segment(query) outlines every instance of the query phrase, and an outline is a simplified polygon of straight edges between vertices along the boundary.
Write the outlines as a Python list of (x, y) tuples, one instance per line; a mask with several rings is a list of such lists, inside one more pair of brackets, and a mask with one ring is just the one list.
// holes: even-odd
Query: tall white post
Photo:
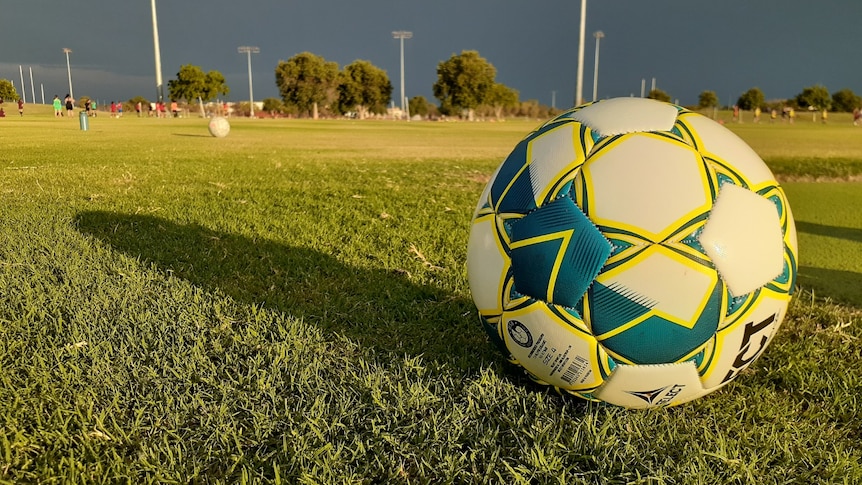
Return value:
[(74, 99), (70, 66), (69, 55), (72, 51), (71, 49), (67, 48), (63, 48), (63, 52), (65, 53), (66, 57), (67, 65), (67, 69), (69, 88), (69, 93), (70, 97)]
[(26, 101), (26, 91), (24, 81), (22, 66), (20, 64), (19, 66), (19, 72), (21, 83), (21, 98), (25, 103)]
[(406, 31), (393, 31), (392, 34), (394, 38), (400, 39), (400, 74), (401, 78), (400, 83), (400, 100), (402, 114), (406, 113), (405, 92), (404, 56), (404, 39), (409, 39), (413, 36), (412, 32)]
[(600, 40), (605, 36), (602, 31), (598, 31), (593, 34), (596, 40), (595, 55), (594, 76), (593, 89), (593, 93), (592, 100), (595, 102), (597, 98), (598, 68), (599, 68), (599, 52)]
[(35, 90), (33, 78), (33, 74), (32, 67), (29, 67), (29, 73), (30, 75), (31, 87), (32, 103), (36, 104)]
[(585, 33), (586, 19), (586, 0), (581, 0), (580, 24), (578, 57), (577, 76), (577, 80), (574, 104), (576, 106), (580, 105), (583, 100), (583, 86), (584, 54)]
[(152, 21), (153, 27), (154, 52), (155, 60), (155, 73), (156, 77), (157, 99), (159, 101), (164, 101), (164, 90), (161, 65), (159, 40), (156, 7), (156, 0), (151, 0)]
[(250, 109), (250, 117), (254, 118), (254, 108), (253, 85), (252, 77), (251, 58), (251, 53), (259, 53), (260, 51), (259, 47), (255, 46), (242, 46), (238, 47), (238, 53), (246, 53), (248, 58), (248, 67), (249, 87)]

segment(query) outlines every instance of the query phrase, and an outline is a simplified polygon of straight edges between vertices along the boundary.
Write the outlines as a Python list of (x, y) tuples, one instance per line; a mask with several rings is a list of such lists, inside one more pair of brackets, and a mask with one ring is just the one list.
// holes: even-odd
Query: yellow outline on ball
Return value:
[[(548, 307), (546, 303), (537, 301), (535, 304), (516, 310), (508, 312), (504, 315), (504, 320), (516, 319), (520, 315), (537, 311), (552, 319), (553, 322), (558, 322), (557, 326), (565, 330), (579, 340), (587, 345), (589, 354), (581, 357), (586, 357), (594, 376), (594, 381), (598, 383), (587, 386), (560, 387), (562, 389), (580, 391), (594, 389), (600, 386), (605, 380), (601, 371), (600, 366), (606, 371), (604, 374), (610, 374), (610, 368), (608, 370), (605, 359), (599, 359), (601, 347), (595, 337), (587, 333), (583, 332), (564, 321)], [(507, 335), (504, 334), (504, 341), (508, 348), (510, 340)], [(523, 368), (523, 362), (519, 361), (519, 363)], [(583, 338), (585, 335), (587, 339)]]
[[(597, 282), (604, 284), (610, 279), (625, 271), (627, 266), (637, 264), (637, 260), (641, 260), (651, 256), (656, 253), (664, 255), (688, 268), (693, 269), (702, 274), (710, 277), (711, 285), (708, 287), (712, 288), (718, 283), (719, 279), (717, 272), (713, 269), (698, 263), (662, 245), (655, 245), (645, 249), (639, 254), (633, 257), (631, 262), (612, 269), (605, 273), (601, 274), (596, 278)], [(602, 341), (617, 335), (638, 325), (652, 316), (658, 316), (672, 323), (691, 330), (697, 322), (684, 322), (677, 317), (671, 316), (667, 313), (656, 309), (650, 309), (650, 311), (638, 318), (626, 324), (604, 333), (595, 336), (598, 340)], [(700, 315), (704, 310), (712, 296), (709, 292), (704, 294), (700, 303), (693, 314)]]
[[(674, 235), (681, 225), (681, 221), (688, 222), (709, 211), (713, 204), (708, 189), (710, 185), (708, 163), (696, 164), (701, 184), (704, 189), (703, 194), (704, 202), (695, 207), (666, 226), (664, 230), (654, 233), (644, 228), (614, 220), (599, 217), (594, 214), (589, 215), (590, 219), (597, 225), (621, 230), (641, 235), (654, 243), (659, 243)], [(701, 153), (693, 147), (677, 137), (648, 132), (638, 132), (619, 136), (602, 145), (596, 155), (590, 158), (589, 163), (599, 160), (609, 152), (613, 146), (635, 136), (651, 138), (683, 147), (689, 150), (698, 158), (703, 159)], [(585, 170), (581, 170), (581, 176), (584, 181), (586, 194), (595, 193), (596, 189), (592, 177), (583, 175)], [(588, 207), (593, 207), (595, 203), (587, 203)]]
[(531, 245), (553, 241), (562, 240), (562, 242), (555, 258), (550, 277), (545, 300), (549, 302), (553, 302), (553, 295), (556, 282), (565, 253), (568, 248), (574, 233), (574, 229), (570, 229), (524, 239), (520, 241), (511, 243), (510, 248), (516, 249)]
[[(503, 264), (502, 270), (497, 283), (497, 287), (505, 291), (506, 276), (511, 265), (511, 261), (501, 240), (495, 233), (493, 239), (499, 254), (502, 256)], [(503, 294), (500, 294), (496, 301), (498, 306), (493, 309), (486, 309), (478, 308), (480, 314), (491, 312), (494, 314), (500, 314), (504, 311), (503, 298)], [(497, 215), (492, 212), (476, 217), (472, 222), (473, 226), (478, 222), (484, 222), (485, 219), (493, 218), (492, 225), (497, 230)]]
[[(534, 203), (538, 206), (552, 193), (560, 189), (558, 188), (575, 178), (579, 169), (586, 160), (588, 152), (587, 143), (590, 139), (580, 137), (580, 129), (582, 124), (574, 120), (567, 120), (567, 121), (551, 128), (528, 142), (526, 157), (527, 159), (525, 166), (530, 165), (536, 161), (533, 157), (533, 144), (538, 140), (553, 132), (566, 126), (571, 125), (573, 151), (574, 151), (574, 159), (568, 163), (552, 177), (553, 183), (543, 187), (540, 193), (534, 193)], [(591, 129), (586, 126), (587, 136), (590, 136)]]

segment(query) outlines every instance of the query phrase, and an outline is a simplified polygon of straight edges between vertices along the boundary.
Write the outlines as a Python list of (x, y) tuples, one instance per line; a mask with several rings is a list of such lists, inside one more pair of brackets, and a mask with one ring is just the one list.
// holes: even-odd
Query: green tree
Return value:
[(818, 84), (816, 85), (804, 88), (802, 92), (796, 96), (796, 101), (801, 108), (812, 108), (815, 110), (828, 110), (831, 106), (832, 98), (825, 86)]
[(337, 63), (327, 61), (323, 58), (308, 52), (303, 52), (292, 57), (286, 61), (280, 61), (275, 70), (276, 84), (286, 106), (295, 108), (300, 113), (309, 114), (316, 119), (320, 105), (328, 106), (337, 100), (337, 91), (339, 72)]
[(214, 100), (220, 95), (226, 95), (231, 91), (226, 84), (224, 76), (219, 71), (210, 71), (205, 74), (199, 66), (189, 65), (182, 65), (176, 78), (168, 81), (169, 99), (176, 101), (183, 100), (187, 103), (193, 103), (196, 99), (200, 104), (200, 110), (203, 115), (203, 103)]
[(488, 93), (495, 84), (496, 69), (476, 51), (462, 51), (461, 54), (451, 56), (448, 60), (438, 64), (437, 71), (438, 78), (433, 87), (433, 94), (440, 102), (441, 111), (446, 114), (454, 114), (467, 109), (471, 118), (476, 107), (483, 103)]
[(744, 93), (737, 99), (737, 104), (741, 110), (753, 110), (759, 107), (763, 107), (765, 103), (765, 97), (762, 91), (757, 87), (753, 87)]
[(408, 103), (410, 115), (418, 115), (424, 118), (428, 115), (431, 110), (431, 105), (424, 96), (419, 95), (409, 99)]
[(357, 60), (346, 66), (339, 76), (340, 80), (338, 87), (339, 107), (342, 112), (356, 110), (359, 114), (360, 119), (364, 118), (368, 112), (381, 114), (386, 112), (386, 106), (390, 101), (393, 89), (387, 73), (366, 60)]
[(669, 102), (671, 101), (671, 96), (663, 90), (658, 89), (654, 89), (648, 92), (647, 98), (656, 100), (660, 101)]
[(284, 113), (284, 104), (280, 99), (276, 98), (269, 97), (262, 100), (263, 110), (268, 113), (272, 116), (276, 116)]
[(219, 71), (211, 70), (205, 75), (205, 84), (204, 95), (200, 97), (204, 101), (211, 101), (217, 99), (220, 95), (225, 96), (230, 93), (230, 89), (226, 83), (226, 79)]
[(700, 93), (698, 100), (698, 108), (703, 109), (709, 108), (713, 108), (719, 106), (719, 99), (715, 91), (706, 90)]
[(483, 103), (489, 106), (493, 109), (495, 118), (499, 120), (502, 118), (503, 110), (517, 107), (519, 103), (519, 92), (500, 83), (495, 83), (489, 90)]
[(17, 101), (19, 98), (18, 94), (12, 82), (6, 79), (0, 79), (0, 99), (7, 101)]
[(836, 111), (845, 112), (851, 112), (858, 108), (862, 107), (862, 97), (854, 93), (851, 89), (846, 88), (832, 94), (832, 109)]

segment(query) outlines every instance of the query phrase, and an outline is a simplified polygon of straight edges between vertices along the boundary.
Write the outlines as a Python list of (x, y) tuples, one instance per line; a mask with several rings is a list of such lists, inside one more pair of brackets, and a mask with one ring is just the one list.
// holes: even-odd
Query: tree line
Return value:
[[(289, 115), (316, 118), (320, 116), (350, 116), (361, 118), (385, 113), (392, 99), (393, 87), (386, 71), (365, 60), (357, 60), (341, 68), (336, 63), (309, 52), (302, 52), (278, 63), (274, 71), (276, 85), (281, 97), (263, 99), (263, 110), (273, 115)], [(534, 100), (520, 101), (518, 91), (496, 81), (496, 68), (476, 51), (466, 50), (437, 64), (437, 78), (432, 87), (437, 105), (418, 95), (408, 100), (408, 110), (411, 115), (430, 116), (457, 116), (472, 119), (475, 115), (500, 118), (507, 116), (547, 117), (558, 112)], [(843, 89), (831, 94), (823, 85), (807, 87), (792, 99), (767, 101), (763, 92), (757, 87), (751, 88), (737, 99), (736, 106), (744, 110), (783, 108), (806, 108), (850, 112), (862, 107), (862, 98), (849, 89)], [(168, 95), (171, 101), (202, 105), (231, 93), (223, 75), (217, 71), (204, 72), (201, 67), (189, 64), (180, 67), (175, 79), (168, 81)], [(720, 107), (719, 96), (713, 91), (704, 91), (699, 94), (697, 109)], [(18, 95), (13, 84), (8, 80), (0, 79), (0, 99), (17, 100)], [(671, 96), (662, 90), (654, 89), (647, 94), (649, 98), (670, 102)], [(234, 110), (247, 115), (251, 108), (247, 103), (234, 103)], [(127, 101), (131, 105), (141, 102), (149, 106), (149, 101), (139, 96)]]
[[(742, 110), (752, 111), (758, 108), (765, 110), (788, 108), (799, 109), (809, 109), (819, 111), (851, 112), (862, 108), (862, 98), (847, 87), (830, 94), (828, 89), (824, 85), (817, 84), (805, 88), (794, 97), (787, 99), (767, 100), (762, 90), (757, 87), (750, 88), (738, 98), (735, 105)], [(713, 91), (704, 91), (699, 94), (698, 108), (704, 109), (718, 107), (720, 103), (717, 94)]]

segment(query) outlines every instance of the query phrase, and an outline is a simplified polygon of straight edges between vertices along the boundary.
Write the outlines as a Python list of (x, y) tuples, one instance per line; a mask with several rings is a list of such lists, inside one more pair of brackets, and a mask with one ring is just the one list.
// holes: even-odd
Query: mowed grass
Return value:
[[(536, 386), (501, 359), (477, 324), (466, 281), (465, 256), (470, 217), (486, 180), (498, 163), (537, 122), (459, 123), (233, 120), (229, 138), (213, 139), (201, 119), (91, 119), (89, 132), (78, 130), (78, 121), (40, 116), (0, 119), (0, 482), (23, 483), (862, 483), (859, 394), (862, 390), (859, 293), (838, 293), (832, 279), (860, 283), (859, 184), (850, 175), (825, 177), (804, 162), (783, 172), (800, 233), (801, 285), (783, 328), (761, 359), (726, 388), (685, 406), (641, 412), (588, 403)], [(772, 164), (794, 157), (856, 167), (859, 152), (847, 147), (831, 157), (811, 141), (785, 157), (783, 147), (824, 127), (798, 124), (792, 131), (773, 127), (730, 126), (750, 142)], [(852, 147), (862, 132), (835, 126), (828, 143)]]

